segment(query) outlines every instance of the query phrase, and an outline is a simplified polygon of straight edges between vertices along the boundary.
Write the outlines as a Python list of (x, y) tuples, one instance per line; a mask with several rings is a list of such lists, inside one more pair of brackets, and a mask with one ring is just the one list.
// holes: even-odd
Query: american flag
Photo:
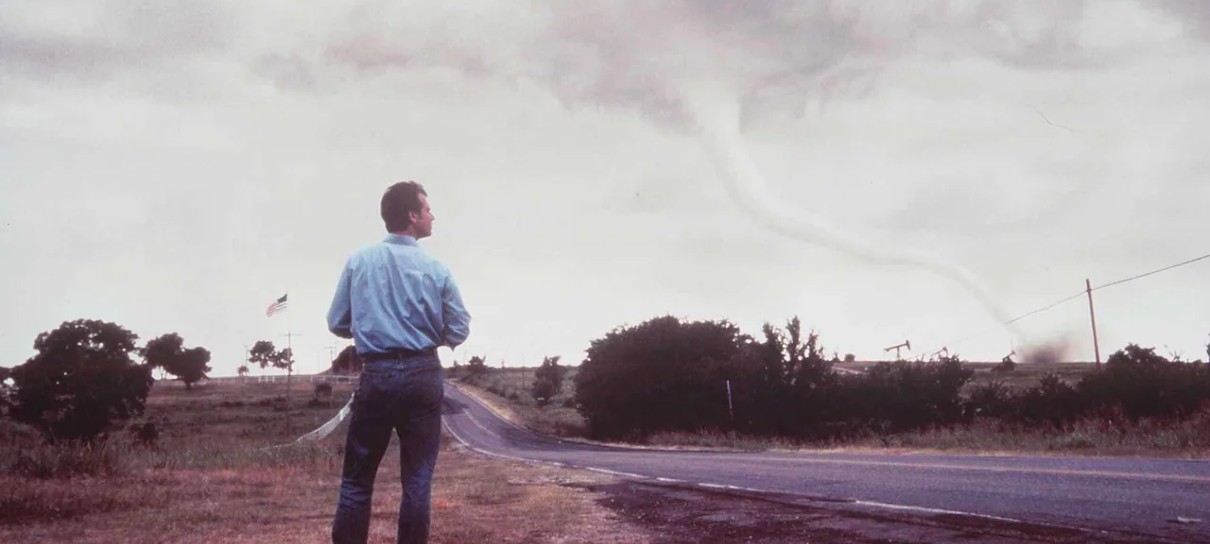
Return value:
[(287, 298), (288, 294), (286, 294), (276, 300), (267, 307), (266, 312), (266, 316), (271, 316), (279, 312), (284, 311), (287, 307)]

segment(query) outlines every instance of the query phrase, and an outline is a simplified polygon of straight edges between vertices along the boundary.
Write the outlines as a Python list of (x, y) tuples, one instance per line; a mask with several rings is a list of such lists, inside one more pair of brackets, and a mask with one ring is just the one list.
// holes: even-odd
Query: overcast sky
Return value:
[[(715, 2), (534, 1), (462, 8), (433, 2), (199, 2), (11, 0), (0, 4), (0, 256), (0, 367), (25, 361), (37, 334), (79, 317), (115, 321), (147, 339), (172, 331), (213, 352), (214, 375), (234, 374), (246, 345), (265, 338), (283, 345), (290, 330), (299, 370), (309, 372), (345, 343), (326, 333), (324, 316), (345, 257), (385, 236), (376, 206), (388, 184), (413, 178), (426, 186), (436, 218), (434, 235), (421, 244), (453, 270), (473, 319), (470, 341), (445, 361), (485, 354), (491, 364), (533, 365), (549, 354), (577, 364), (591, 341), (618, 326), (668, 314), (693, 319), (729, 319), (751, 334), (797, 314), (830, 351), (881, 359), (884, 347), (910, 339), (914, 357), (946, 347), (970, 360), (994, 360), (1030, 344), (1066, 343), (1071, 360), (1092, 360), (1087, 301), (1079, 298), (1004, 328), (998, 323), (1081, 291), (1088, 277), (1094, 286), (1210, 253), (1206, 208), (1210, 201), (1210, 10), (1204, 2)], [(1133, 342), (1203, 360), (1210, 327), (1210, 259), (1094, 293), (1103, 354)], [(288, 291), (289, 311), (266, 319), (264, 307)]]

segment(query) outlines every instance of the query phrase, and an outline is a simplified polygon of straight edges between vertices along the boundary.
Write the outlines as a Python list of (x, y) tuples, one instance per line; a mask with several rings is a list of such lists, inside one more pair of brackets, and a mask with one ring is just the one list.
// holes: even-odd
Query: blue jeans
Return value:
[(352, 406), (351, 421), (347, 437), (339, 501), (332, 531), (334, 544), (365, 543), (368, 537), (373, 489), (377, 470), (389, 443), (392, 430), (399, 436), (400, 464), (403, 495), (399, 510), (397, 539), (400, 544), (423, 544), (428, 540), (432, 477), (439, 450), (441, 423), (441, 404), (444, 396), (442, 367), (436, 355), (423, 355), (404, 359), (372, 361), (365, 364)]

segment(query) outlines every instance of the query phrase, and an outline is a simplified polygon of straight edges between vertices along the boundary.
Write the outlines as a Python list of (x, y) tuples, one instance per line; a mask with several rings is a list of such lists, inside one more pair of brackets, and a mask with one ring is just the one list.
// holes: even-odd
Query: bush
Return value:
[(1085, 377), (1080, 384), (1081, 391), (1086, 395), (1090, 410), (1118, 410), (1133, 422), (1145, 417), (1162, 418), (1174, 417), (1184, 419), (1194, 414), (1203, 402), (1210, 399), (1210, 374), (1205, 363), (1188, 363), (1173, 361), (1155, 353), (1154, 348), (1143, 348), (1133, 343), (1109, 357), (1102, 371)]
[(535, 370), (531, 394), (539, 406), (547, 406), (562, 389), (563, 380), (567, 369), (558, 365), (559, 356), (545, 358), (539, 368)]
[[(956, 355), (929, 362), (879, 363), (858, 377), (836, 374), (813, 331), (803, 334), (797, 317), (781, 329), (765, 324), (761, 343), (745, 335), (729, 322), (684, 322), (667, 315), (632, 327), (621, 327), (593, 342), (575, 380), (575, 397), (563, 405), (575, 406), (586, 420), (590, 436), (606, 439), (643, 439), (653, 433), (729, 431), (761, 436), (801, 437), (822, 440), (903, 433), (973, 422), (975, 418), (992, 419), (1019, 427), (1048, 427), (1064, 431), (1089, 422), (1109, 422), (1123, 432), (1126, 421), (1137, 426), (1142, 418), (1191, 420), (1210, 400), (1210, 363), (1171, 361), (1133, 343), (1109, 357), (1103, 369), (1073, 385), (1052, 374), (1043, 376), (1035, 387), (1016, 391), (997, 381), (961, 392), (975, 374)], [(533, 385), (533, 395), (542, 405), (555, 397), (554, 383), (542, 383), (540, 368)], [(1017, 367), (1010, 354), (992, 370), (996, 374), (1012, 372)]]
[(137, 444), (147, 447), (155, 446), (160, 436), (160, 433), (156, 425), (152, 422), (145, 422), (141, 424), (132, 425), (130, 429)]
[(674, 316), (654, 318), (637, 326), (614, 329), (603, 338), (592, 341), (575, 380), (578, 411), (585, 417), (590, 434), (598, 439), (641, 438), (655, 431), (686, 430), (729, 426), (725, 382), (731, 376), (730, 367), (738, 366), (750, 341), (732, 323), (704, 321), (683, 323)]
[(1086, 412), (1086, 401), (1074, 387), (1064, 382), (1056, 374), (1047, 374), (1042, 377), (1038, 386), (1027, 390), (1015, 398), (1014, 406), (1007, 416), (1011, 422), (1031, 426), (1041, 424), (1048, 424), (1057, 429), (1067, 428), (1078, 418)]
[(997, 384), (978, 387), (972, 391), (967, 402), (971, 414), (1000, 418), (1004, 421), (1023, 426), (1046, 425), (1059, 430), (1069, 429), (1081, 419), (1091, 417), (1110, 422), (1124, 433), (1126, 422), (1137, 426), (1143, 418), (1188, 420), (1210, 399), (1210, 367), (1200, 362), (1188, 363), (1172, 361), (1155, 353), (1154, 349), (1130, 344), (1109, 357), (1102, 370), (1086, 375), (1074, 386), (1051, 374), (1042, 377), (1038, 385), (1014, 395)]
[(69, 478), (79, 476), (111, 476), (124, 471), (121, 452), (109, 443), (100, 443), (74, 442), (76, 443), (40, 444), (18, 449), (5, 470), (11, 474), (41, 479), (60, 478)]
[(880, 433), (898, 432), (940, 425), (949, 425), (959, 422), (963, 416), (963, 402), (960, 391), (973, 375), (973, 371), (964, 367), (958, 356), (947, 356), (936, 362), (929, 363), (900, 361), (879, 363), (862, 375), (841, 382), (839, 396), (841, 400), (837, 408), (843, 420), (847, 420), (843, 426), (845, 433), (868, 429)]
[(4, 367), (0, 367), (0, 418), (7, 416), (12, 402), (11, 397), (12, 392), (7, 381), (11, 373), (11, 369)]
[(36, 355), (12, 371), (15, 393), (10, 415), (18, 421), (33, 425), (41, 431), (48, 441), (67, 440), (92, 440), (104, 434), (113, 423), (141, 414), (153, 380), (149, 368), (135, 364), (130, 355), (134, 352), (137, 335), (115, 324), (96, 320), (77, 320), (64, 323), (53, 331), (41, 333), (35, 341)]
[(1014, 407), (1014, 398), (1011, 390), (1001, 382), (994, 381), (976, 386), (969, 392), (964, 413), (968, 420), (975, 417), (1004, 418), (1010, 415)]

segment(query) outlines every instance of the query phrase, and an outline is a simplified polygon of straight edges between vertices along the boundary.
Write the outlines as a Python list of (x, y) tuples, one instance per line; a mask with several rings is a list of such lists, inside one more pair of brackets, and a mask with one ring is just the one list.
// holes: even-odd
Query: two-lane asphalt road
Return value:
[(625, 476), (709, 487), (789, 495), (826, 506), (879, 509), (923, 515), (951, 514), (1084, 529), (1094, 534), (1148, 535), (1164, 542), (1210, 542), (1210, 462), (1197, 460), (1114, 458), (820, 453), (667, 451), (608, 447), (564, 441), (536, 434), (514, 426), (454, 387), (447, 386), (445, 421), (448, 431), (468, 446), (486, 454), (610, 472)]

